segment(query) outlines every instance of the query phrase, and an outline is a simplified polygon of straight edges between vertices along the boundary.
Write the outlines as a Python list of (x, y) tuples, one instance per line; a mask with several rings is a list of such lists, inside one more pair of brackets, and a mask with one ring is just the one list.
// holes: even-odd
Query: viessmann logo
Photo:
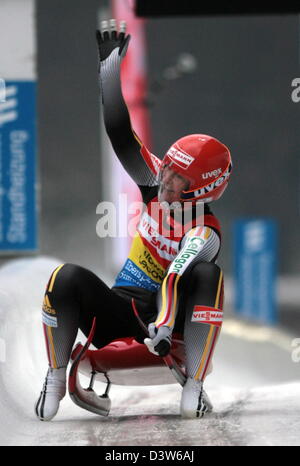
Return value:
[(203, 306), (195, 305), (194, 307), (191, 321), (194, 322), (198, 322), (215, 325), (216, 326), (221, 326), (223, 318), (223, 314), (222, 310), (208, 307), (209, 306)]
[(191, 156), (178, 150), (175, 148), (170, 148), (167, 153), (168, 156), (178, 165), (183, 169), (187, 169), (194, 160), (195, 159)]
[(2, 91), (3, 97), (0, 101), (0, 127), (7, 123), (13, 122), (13, 121), (17, 120), (18, 116), (17, 108), (18, 102), (16, 96), (18, 91), (17, 86), (12, 85), (5, 88), (5, 95)]

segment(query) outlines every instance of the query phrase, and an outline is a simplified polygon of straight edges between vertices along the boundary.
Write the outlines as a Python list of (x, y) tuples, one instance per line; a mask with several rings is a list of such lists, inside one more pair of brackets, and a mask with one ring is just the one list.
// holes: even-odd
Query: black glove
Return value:
[(126, 54), (130, 39), (130, 35), (125, 36), (126, 28), (126, 21), (120, 21), (118, 33), (117, 28), (116, 20), (111, 19), (108, 21), (101, 21), (101, 31), (99, 30), (96, 31), (96, 37), (98, 45), (99, 51), (99, 55), (100, 61), (104, 60), (111, 54), (114, 49), (119, 48), (118, 54), (123, 58)]

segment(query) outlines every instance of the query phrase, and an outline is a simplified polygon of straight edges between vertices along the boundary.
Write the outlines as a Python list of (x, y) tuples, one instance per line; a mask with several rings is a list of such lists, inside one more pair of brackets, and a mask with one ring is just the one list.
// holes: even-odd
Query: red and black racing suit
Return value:
[(141, 317), (145, 323), (155, 322), (156, 326), (165, 325), (184, 334), (187, 358), (187, 374), (201, 380), (205, 377), (222, 322), (223, 273), (215, 263), (220, 249), (220, 229), (218, 221), (211, 211), (208, 205), (204, 205), (204, 218), (197, 215), (197, 208), (193, 207), (189, 219), (176, 218), (176, 211), (157, 211), (158, 175), (160, 160), (149, 152), (132, 129), (129, 114), (122, 95), (120, 77), (121, 60), (116, 47), (105, 60), (101, 61), (99, 69), (105, 127), (115, 152), (123, 166), (139, 187), (146, 207), (141, 216), (129, 255), (112, 288), (108, 286), (92, 272), (75, 264), (62, 264), (54, 270), (47, 285), (43, 307), (43, 321), (49, 364), (54, 368), (67, 366), (79, 327), (87, 337), (91, 327), (93, 316), (97, 316), (97, 326), (93, 344), (99, 349), (115, 339), (134, 335), (141, 344), (146, 336), (137, 321), (131, 306), (131, 298), (134, 297)]

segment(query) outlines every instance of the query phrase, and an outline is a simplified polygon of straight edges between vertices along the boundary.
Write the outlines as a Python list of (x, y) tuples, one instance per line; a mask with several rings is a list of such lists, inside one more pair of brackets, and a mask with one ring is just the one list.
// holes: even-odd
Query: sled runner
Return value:
[[(96, 318), (94, 318), (91, 330), (85, 345), (78, 343), (73, 350), (71, 357), (72, 365), (69, 373), (68, 386), (70, 396), (74, 403), (83, 408), (94, 413), (106, 416), (110, 413), (111, 401), (108, 394), (112, 382), (119, 385), (152, 385), (174, 383), (176, 379), (183, 387), (186, 379), (184, 365), (185, 367), (184, 345), (182, 336), (178, 334), (173, 335), (171, 350), (168, 356), (163, 358), (150, 353), (146, 345), (138, 343), (132, 336), (113, 341), (104, 347), (97, 350), (89, 349), (92, 342), (96, 327)], [(94, 391), (93, 387), (95, 380), (104, 381), (106, 385), (105, 392), (100, 396)], [(78, 374), (82, 374), (90, 378), (90, 382), (88, 388), (83, 388)], [(132, 299), (132, 307), (139, 322), (147, 333), (147, 329), (139, 317), (134, 301)], [(166, 365), (171, 370), (167, 371)]]

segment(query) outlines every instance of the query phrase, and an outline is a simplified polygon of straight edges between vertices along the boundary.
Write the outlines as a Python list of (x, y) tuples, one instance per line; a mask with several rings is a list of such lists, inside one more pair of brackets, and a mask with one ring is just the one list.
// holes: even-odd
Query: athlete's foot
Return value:
[(38, 418), (43, 421), (50, 421), (56, 414), (58, 410), (60, 401), (62, 400), (65, 395), (66, 391), (66, 369), (65, 367), (56, 369), (49, 368), (47, 374), (40, 396), (38, 400), (35, 405), (35, 412)]
[(201, 418), (206, 413), (212, 411), (213, 407), (206, 393), (203, 388), (203, 382), (196, 380), (192, 378), (188, 378), (183, 388), (181, 400), (180, 411), (182, 418), (190, 419), (195, 418)]

